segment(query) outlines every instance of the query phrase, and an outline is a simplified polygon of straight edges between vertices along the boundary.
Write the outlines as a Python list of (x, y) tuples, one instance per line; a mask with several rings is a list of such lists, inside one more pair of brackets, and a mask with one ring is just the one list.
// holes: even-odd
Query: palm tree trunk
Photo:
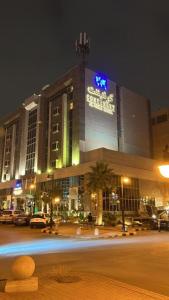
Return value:
[(44, 202), (44, 212), (47, 213), (47, 203)]
[(98, 225), (102, 225), (102, 221), (103, 207), (103, 198), (102, 191), (100, 188), (98, 191), (98, 200), (97, 215), (97, 223)]

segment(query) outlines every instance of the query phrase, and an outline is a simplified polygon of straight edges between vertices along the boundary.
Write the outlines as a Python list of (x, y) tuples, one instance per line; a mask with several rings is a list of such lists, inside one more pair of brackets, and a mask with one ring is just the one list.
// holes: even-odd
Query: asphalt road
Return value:
[(30, 254), (35, 258), (36, 264), (36, 273), (43, 272), (43, 273), (61, 263), (76, 271), (90, 272), (105, 275), (120, 281), (169, 296), (169, 232), (142, 232), (135, 236), (113, 239), (92, 241), (88, 240), (62, 239), (55, 236), (51, 237), (42, 235), (39, 230), (31, 230), (28, 228), (14, 228), (12, 226), (0, 225), (0, 278), (4, 278), (9, 275), (10, 265), (15, 255)]

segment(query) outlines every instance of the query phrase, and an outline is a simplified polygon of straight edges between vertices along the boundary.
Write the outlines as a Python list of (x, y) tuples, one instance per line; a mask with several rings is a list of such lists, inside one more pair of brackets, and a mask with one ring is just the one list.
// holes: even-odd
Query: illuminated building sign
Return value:
[(22, 180), (16, 180), (16, 183), (15, 188), (21, 188), (22, 186)]
[(14, 188), (13, 190), (13, 194), (16, 196), (21, 195), (23, 191), (22, 188)]
[(106, 91), (107, 89), (107, 78), (103, 75), (97, 74), (95, 77), (95, 82), (97, 87), (101, 89)]
[(22, 180), (17, 180), (15, 186), (15, 188), (13, 190), (13, 194), (16, 196), (21, 195), (23, 191), (22, 188)]
[(91, 86), (87, 87), (86, 101), (89, 103), (89, 106), (107, 113), (113, 115), (115, 111), (114, 99), (114, 95), (112, 94), (107, 94), (107, 92), (106, 91), (102, 91), (99, 89), (95, 88)]

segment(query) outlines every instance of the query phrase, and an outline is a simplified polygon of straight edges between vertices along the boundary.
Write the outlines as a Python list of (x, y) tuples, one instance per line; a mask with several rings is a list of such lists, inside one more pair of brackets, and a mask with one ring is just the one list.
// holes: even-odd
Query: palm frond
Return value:
[(92, 191), (96, 191), (100, 189), (104, 190), (108, 189), (112, 186), (113, 182), (113, 176), (114, 174), (112, 169), (110, 168), (109, 168), (108, 164), (102, 161), (98, 161), (95, 166), (91, 166), (91, 172), (90, 170), (87, 174), (87, 186), (88, 190)]

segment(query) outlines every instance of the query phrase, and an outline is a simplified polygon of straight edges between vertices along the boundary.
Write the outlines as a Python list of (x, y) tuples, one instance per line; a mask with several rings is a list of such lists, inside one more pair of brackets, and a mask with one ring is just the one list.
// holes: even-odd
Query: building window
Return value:
[(52, 143), (52, 150), (54, 151), (58, 151), (59, 150), (58, 145), (59, 147), (59, 141), (56, 141)]
[(10, 152), (10, 148), (8, 147), (6, 147), (6, 154), (9, 154)]
[(53, 133), (58, 133), (59, 131), (59, 123), (57, 123), (53, 125), (52, 130)]
[(27, 145), (26, 162), (26, 174), (33, 173), (34, 173), (35, 155), (36, 141), (36, 137), (37, 119), (37, 109), (34, 110), (29, 112), (28, 127)]
[(56, 168), (56, 160), (52, 160), (54, 161), (51, 161), (51, 166), (52, 168)]
[(4, 167), (8, 167), (10, 163), (9, 160), (6, 160), (4, 165), (6, 166)]
[(152, 125), (155, 125), (156, 123), (156, 119), (154, 118), (152, 118)]
[(165, 114), (157, 116), (157, 123), (159, 123), (166, 122), (168, 119), (167, 114)]
[(12, 137), (12, 135), (11, 134), (7, 134), (6, 139), (6, 140), (10, 140)]
[(59, 115), (59, 106), (55, 106), (57, 107), (54, 107), (53, 112), (54, 117), (55, 116)]
[(73, 108), (73, 102), (70, 102), (70, 110), (74, 109)]
[(133, 211), (138, 212), (140, 205), (139, 183), (138, 179), (132, 177), (131, 179), (131, 184), (128, 186), (123, 187), (123, 191), (122, 193), (121, 180), (120, 176), (114, 175), (113, 177), (113, 181), (115, 184), (116, 188), (114, 192), (110, 194), (109, 191), (103, 193), (103, 210), (106, 212), (121, 211), (123, 205), (125, 211), (129, 211), (127, 212)]

